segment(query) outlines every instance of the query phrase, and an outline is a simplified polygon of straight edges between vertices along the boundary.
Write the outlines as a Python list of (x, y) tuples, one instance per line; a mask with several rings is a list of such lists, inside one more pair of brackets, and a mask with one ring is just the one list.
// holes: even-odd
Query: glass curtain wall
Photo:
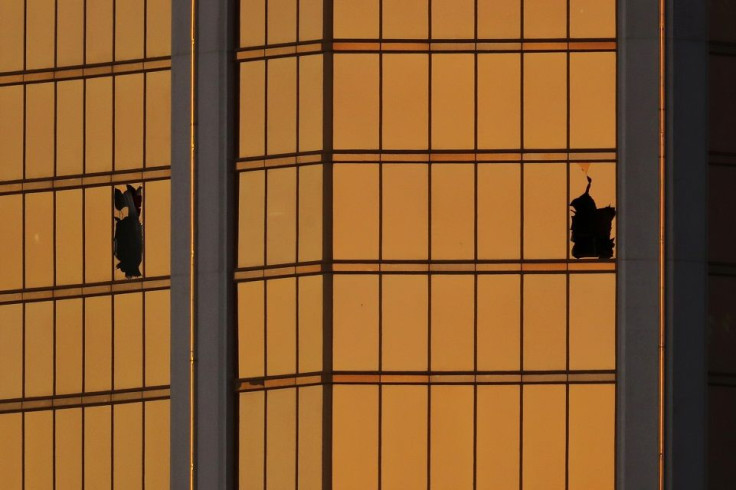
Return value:
[(602, 489), (614, 487), (615, 329), (615, 256), (575, 259), (570, 236), (572, 200), (587, 194), (599, 208), (616, 205), (616, 34), (614, 0), (333, 0), (241, 0), (240, 46), (236, 56), (240, 66), (239, 206), (238, 289), (240, 488), (387, 488)]
[[(0, 221), (5, 226), (0, 246), (0, 477), (3, 489), (164, 488), (168, 486), (169, 418), (170, 52), (170, 0), (3, 0), (0, 4), (0, 160)], [(113, 249), (116, 222), (136, 216), (143, 225), (141, 276), (129, 278), (118, 268)], [(140, 212), (115, 204), (113, 189), (125, 190), (141, 188)]]

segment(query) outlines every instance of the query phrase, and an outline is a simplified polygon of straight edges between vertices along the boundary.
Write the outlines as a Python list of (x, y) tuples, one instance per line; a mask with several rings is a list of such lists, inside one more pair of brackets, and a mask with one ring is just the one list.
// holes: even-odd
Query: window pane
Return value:
[(520, 9), (521, 2), (518, 0), (478, 0), (478, 37), (482, 39), (516, 39), (520, 37), (520, 20), (521, 16)]
[(170, 404), (168, 400), (145, 402), (145, 425), (144, 444), (145, 458), (144, 462), (145, 468), (145, 488), (151, 489), (168, 487), (170, 483), (170, 468), (168, 456), (170, 452)]
[(239, 378), (263, 376), (265, 368), (265, 350), (264, 337), (265, 333), (264, 300), (264, 282), (260, 281), (238, 283), (238, 326), (239, 358)]
[[(378, 149), (379, 120), (379, 56), (370, 54), (339, 54), (334, 56), (334, 118), (333, 122), (334, 142), (335, 149)], [(340, 2), (336, 5), (347, 6), (348, 2)], [(367, 5), (367, 1), (360, 4)]]
[(479, 259), (516, 259), (520, 258), (521, 220), (521, 201), (520, 164), (493, 164), (491, 165), (479, 165), (477, 169), (477, 203), (478, 207), (477, 228), (477, 251)]
[(566, 426), (565, 387), (554, 385), (525, 385), (523, 389), (523, 437), (522, 476), (525, 490), (561, 490), (565, 488), (565, 465), (566, 445), (565, 438)]
[(333, 168), (333, 215), (334, 237), (334, 258), (339, 259), (378, 259), (379, 202), (378, 171), (377, 165), (338, 165)]
[(49, 410), (30, 412), (25, 413), (24, 437), (25, 443), (24, 450), (25, 490), (39, 490), (53, 488), (53, 412)]
[(569, 402), (569, 483), (570, 490), (580, 490), (594, 488), (604, 490), (614, 490), (615, 408), (615, 387), (611, 385), (570, 385)]
[(378, 38), (379, 30), (379, 0), (341, 0), (334, 3), (334, 38)]
[(144, 0), (126, 0), (125, 3), (115, 1), (115, 60), (139, 59), (143, 57), (144, 27)]
[(239, 479), (240, 489), (247, 490), (263, 489), (264, 479), (264, 450), (265, 428), (265, 391), (260, 391), (240, 393), (239, 408), (239, 415), (240, 419), (239, 428)]
[(566, 0), (523, 0), (524, 24), (524, 37), (529, 38), (562, 38), (566, 37), (567, 22), (567, 5)]
[(473, 488), (473, 387), (467, 386), (456, 386), (434, 385), (431, 389), (431, 480), (430, 489), (468, 489)]
[(297, 189), (296, 184), (296, 167), (269, 170), (267, 176), (267, 221), (266, 225), (267, 241), (267, 265), (275, 264), (292, 263), (296, 261), (296, 212)]
[(139, 387), (143, 385), (142, 372), (143, 365), (142, 326), (143, 315), (142, 308), (142, 293), (135, 293), (131, 294), (114, 295), (114, 341), (115, 345), (114, 356), (114, 372), (115, 378), (114, 389), (122, 389)]
[[(20, 179), (23, 177), (23, 125), (24, 95), (23, 86), (12, 86), (0, 87), (0, 112), (3, 116), (0, 120), (0, 144), (3, 149), (3, 163), (0, 167), (0, 181)], [(0, 13), (5, 6), (6, 1), (0, 5)], [(2, 36), (4, 27), (0, 27), (0, 39)], [(5, 48), (0, 57), (6, 52)], [(4, 19), (1, 12), (0, 19)]]
[(266, 480), (268, 489), (279, 490), (293, 487), (295, 482), (296, 464), (296, 389), (290, 389), (272, 390), (267, 392), (266, 398), (267, 402), (267, 429)]
[(296, 41), (297, 4), (297, 0), (268, 0), (268, 24), (267, 28), (268, 38), (268, 44), (275, 44), (288, 43)]
[(143, 75), (137, 74), (115, 77), (114, 87), (115, 91), (115, 170), (138, 168), (142, 167), (143, 155)]
[(520, 275), (479, 275), (477, 283), (477, 354), (478, 370), (484, 371), (519, 370), (520, 360)]
[(54, 52), (55, 14), (56, 10), (54, 0), (26, 0), (26, 65), (25, 69), (29, 70), (33, 69), (50, 68), (54, 66)]
[(112, 171), (112, 137), (113, 133), (112, 118), (112, 77), (101, 77), (86, 80), (86, 97), (85, 154), (85, 171), (89, 173)]
[(22, 419), (23, 415), (20, 413), (9, 413), (7, 414), (0, 414), (0, 435), (4, 444), (0, 444), (0, 477), (5, 488), (9, 490), (22, 490), (22, 458), (23, 454), (22, 445)]
[(427, 275), (383, 275), (382, 280), (382, 370), (426, 370), (428, 366), (427, 358), (428, 316), (428, 292)]
[(86, 6), (87, 10), (86, 17), (86, 61), (88, 64), (108, 61), (112, 61), (112, 52), (113, 18), (113, 0), (86, 0)]
[(427, 388), (423, 386), (397, 386), (387, 385), (382, 388), (382, 421), (381, 488), (387, 490), (427, 489)]
[(22, 232), (23, 214), (23, 198), (22, 194), (0, 196), (0, 221), (8, 227), (4, 237), (0, 242), (0, 256), (7, 257), (14, 257), (16, 260), (5, 261), (0, 269), (0, 290), (18, 289), (22, 288), (23, 274), (23, 236)]
[(431, 258), (435, 260), (450, 259), (472, 259), (474, 255), (474, 231), (475, 227), (474, 198), (474, 169), (472, 164), (433, 164), (431, 169), (432, 173), (432, 201), (431, 205), (432, 219), (432, 227), (431, 231), (432, 249)]
[(0, 54), (0, 72), (18, 71), (23, 69), (23, 59), (24, 14), (25, 0), (7, 0), (0, 3), (0, 44), (4, 47)]
[(371, 275), (335, 275), (334, 280), (334, 304), (333, 361), (335, 370), (376, 370), (378, 366), (378, 277)]
[(77, 409), (56, 410), (55, 415), (55, 469), (56, 473), (55, 477), (57, 490), (77, 490), (82, 488), (82, 409)]
[(145, 275), (149, 277), (162, 276), (168, 276), (170, 272), (170, 228), (171, 184), (170, 180), (146, 182), (144, 192), (144, 201), (142, 207), (142, 211), (145, 222), (144, 232), (145, 236)]
[[(545, 53), (541, 54), (524, 54), (524, 68), (523, 92), (524, 102), (524, 144), (526, 148), (564, 148), (566, 144), (567, 111), (566, 104), (567, 100), (566, 75), (566, 53)], [(533, 0), (547, 3), (551, 0)]]
[(82, 189), (66, 191), (60, 191), (56, 193), (56, 281), (57, 285), (72, 284), (81, 284), (83, 280), (83, 241), (83, 230)]
[(616, 146), (616, 130), (615, 126), (616, 104), (616, 53), (570, 53), (570, 143), (572, 148), (612, 148)]
[(238, 266), (243, 267), (250, 267), (264, 264), (264, 240), (265, 218), (265, 171), (240, 173), (239, 197), (238, 254)]
[[(3, 340), (0, 344), (0, 399), (20, 398), (22, 394), (23, 382), (23, 334), (22, 311), (23, 305), (18, 304), (0, 306), (0, 316), (3, 320)], [(0, 425), (9, 419), (0, 416)], [(4, 473), (0, 468), (0, 480), (5, 481), (1, 478)]]
[(89, 488), (101, 488), (110, 487), (111, 481), (111, 406), (84, 408), (84, 474), (85, 486)]
[(426, 39), (428, 36), (428, 0), (383, 0), (383, 37), (387, 39), (398, 38), (405, 38)]
[(171, 54), (171, 0), (146, 0), (147, 13), (146, 26), (146, 56), (150, 57), (165, 56)]
[(570, 11), (570, 36), (574, 38), (610, 38), (616, 36), (616, 4), (615, 0), (571, 0), (569, 9)]
[(299, 167), (299, 246), (298, 261), (308, 261), (319, 260), (322, 256), (322, 212), (323, 193), (322, 182), (323, 169), (322, 165)]
[(521, 99), (520, 95), (521, 85), (521, 59), (519, 54), (496, 54), (484, 55), (480, 54), (478, 58), (478, 148), (507, 149), (520, 148)]
[(474, 366), (474, 278), (470, 275), (432, 275), (431, 280), (431, 346), (432, 350), (431, 363), (431, 370), (473, 370)]
[(524, 310), (523, 337), (524, 345), (523, 370), (554, 370), (565, 369), (566, 365), (566, 280), (563, 274), (526, 274), (523, 282), (524, 294)]
[(57, 52), (57, 65), (62, 66), (81, 65), (83, 62), (83, 30), (84, 0), (57, 0), (57, 40), (56, 44)]
[(323, 59), (321, 55), (303, 56), (299, 58), (299, 151), (309, 151), (321, 149), (323, 145)]
[(378, 487), (378, 389), (374, 386), (361, 386), (339, 385), (334, 387), (333, 402), (333, 419), (332, 484), (334, 489), (372, 490)]
[(266, 335), (267, 357), (267, 375), (274, 375), (296, 373), (296, 278), (287, 278), (266, 281), (267, 308), (266, 315), (267, 330)]
[(240, 114), (239, 153), (240, 157), (261, 155), (265, 154), (265, 65), (265, 61), (255, 61), (240, 64)]
[(298, 460), (299, 488), (310, 490), (317, 490), (322, 489), (322, 386), (299, 388), (299, 411)]
[(571, 274), (570, 279), (570, 332), (569, 336), (570, 354), (570, 369), (615, 369), (615, 274)]
[(265, 0), (240, 0), (240, 46), (257, 46), (265, 44)]
[(428, 55), (383, 55), (383, 73), (382, 77), (383, 85), (382, 144), (384, 149), (426, 149), (428, 144)]
[(54, 261), (54, 232), (53, 192), (43, 192), (41, 193), (30, 193), (25, 195), (25, 252), (26, 256), (25, 271), (25, 287), (37, 287), (53, 285)]
[(54, 106), (55, 96), (53, 83), (41, 83), (26, 85), (26, 143), (25, 147), (26, 169), (26, 178), (48, 177), (53, 175), (54, 167)]
[(145, 386), (151, 386), (164, 385), (169, 384), (170, 360), (170, 293), (167, 289), (160, 291), (145, 292)]
[(520, 409), (519, 402), (520, 398), (518, 386), (478, 386), (477, 390), (476, 475), (478, 488), (492, 488), (496, 490), (519, 490)]
[(273, 154), (290, 153), (296, 151), (297, 91), (297, 67), (296, 58), (291, 57), (273, 59), (268, 61), (267, 112), (267, 154)]
[(142, 419), (142, 403), (129, 403), (114, 405), (114, 422), (113, 471), (114, 479), (113, 488), (140, 488), (142, 479), (142, 438), (143, 434)]
[(474, 0), (431, 0), (432, 16), (432, 31), (431, 36), (435, 39), (447, 39), (451, 38), (466, 39), (470, 39), (474, 38), (475, 4)]
[(83, 346), (83, 303), (81, 299), (56, 301), (56, 332), (55, 336), (56, 364), (56, 394), (82, 393)]
[(85, 391), (91, 392), (111, 389), (112, 332), (111, 323), (111, 296), (106, 296), (85, 298)]
[(323, 28), (322, 24), (323, 10), (323, 4), (322, 0), (299, 0), (299, 41), (303, 41), (319, 39), (323, 38)]
[(112, 214), (111, 195), (112, 191), (111, 187), (104, 186), (85, 189), (85, 282), (94, 282), (110, 281), (112, 269)]
[(565, 258), (568, 245), (568, 213), (566, 181), (566, 170), (564, 164), (524, 164), (524, 246), (523, 255), (524, 259), (558, 259)]
[(382, 209), (383, 217), (382, 250), (384, 259), (426, 259), (428, 254), (428, 166), (424, 164), (383, 165), (383, 204)]
[(299, 295), (298, 299), (299, 317), (299, 343), (298, 347), (299, 363), (298, 369), (300, 373), (318, 371), (322, 368), (323, 344), (322, 334), (323, 324), (323, 309), (322, 276), (308, 276), (298, 278)]
[(83, 80), (78, 80), (64, 82), (58, 82), (57, 87), (56, 158), (56, 175), (63, 175), (82, 174), (83, 168)]
[(47, 301), (45, 302), (29, 303), (25, 305), (25, 397), (44, 396), (49, 396), (53, 395), (54, 342), (53, 338), (54, 318), (53, 302)]
[(475, 112), (474, 103), (474, 56), (469, 54), (443, 54), (433, 55), (432, 66), (432, 149), (470, 149), (474, 147), (474, 118)]
[(171, 140), (171, 111), (170, 107), (171, 95), (171, 71), (166, 71), (146, 73), (146, 155), (145, 164), (149, 167), (169, 165), (171, 160), (170, 156)]

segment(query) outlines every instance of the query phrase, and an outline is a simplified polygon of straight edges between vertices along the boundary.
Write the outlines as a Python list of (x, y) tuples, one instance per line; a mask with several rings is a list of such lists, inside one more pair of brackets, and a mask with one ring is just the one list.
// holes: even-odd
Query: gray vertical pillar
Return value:
[(706, 349), (707, 234), (707, 87), (707, 2), (700, 0), (668, 0), (668, 19), (667, 136), (668, 165), (667, 186), (667, 342), (667, 429), (666, 474), (667, 488), (681, 490), (706, 488), (706, 406), (707, 384)]
[(618, 243), (617, 370), (617, 489), (658, 489), (658, 413), (659, 401), (658, 376), (659, 310), (659, 178), (658, 173), (659, 27), (658, 0), (619, 0), (618, 5), (618, 43), (619, 47), (618, 70), (618, 212), (617, 239)]
[[(195, 316), (196, 320), (195, 355), (195, 451), (196, 485), (198, 489), (234, 488), (236, 469), (235, 455), (234, 372), (235, 347), (234, 330), (233, 258), (234, 254), (234, 177), (232, 164), (234, 152), (234, 75), (232, 45), (234, 37), (234, 2), (230, 0), (198, 0), (197, 11), (195, 101), (196, 106), (195, 245)], [(171, 487), (176, 489), (189, 488), (189, 445), (190, 388), (189, 363), (190, 251), (190, 123), (190, 0), (175, 0), (172, 7), (174, 56), (172, 75), (172, 272), (172, 364)]]

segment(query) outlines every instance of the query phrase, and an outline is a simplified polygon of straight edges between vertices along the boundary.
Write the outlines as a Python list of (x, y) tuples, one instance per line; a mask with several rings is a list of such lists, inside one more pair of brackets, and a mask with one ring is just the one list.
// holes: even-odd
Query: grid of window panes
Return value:
[(586, 191), (586, 177), (592, 178), (591, 194), (599, 207), (616, 204), (616, 73), (615, 2), (611, 0), (336, 0), (329, 2), (286, 0), (241, 0), (240, 85), (238, 295), (241, 488), (381, 488), (614, 488), (615, 260), (571, 258), (569, 202)]
[[(0, 219), (5, 227), (0, 249), (0, 423), (0, 480), (6, 489), (57, 488), (165, 488), (168, 484), (169, 400), (170, 31), (170, 0), (4, 0), (0, 5), (0, 141), (3, 150), (0, 168)], [(128, 279), (116, 268), (113, 253), (114, 216), (123, 217), (113, 206), (113, 189), (125, 190), (126, 185), (142, 186), (144, 243), (141, 278)]]
[(733, 414), (736, 409), (736, 292), (736, 250), (734, 246), (736, 225), (736, 192), (736, 143), (733, 137), (736, 126), (736, 100), (733, 89), (736, 78), (736, 35), (731, 27), (736, 19), (736, 3), (712, 1), (710, 5), (709, 108), (709, 183), (708, 187), (709, 205), (708, 216), (709, 250), (708, 354), (709, 362), (709, 438), (709, 489), (727, 488), (736, 478), (736, 468), (732, 449), (736, 443), (736, 425)]

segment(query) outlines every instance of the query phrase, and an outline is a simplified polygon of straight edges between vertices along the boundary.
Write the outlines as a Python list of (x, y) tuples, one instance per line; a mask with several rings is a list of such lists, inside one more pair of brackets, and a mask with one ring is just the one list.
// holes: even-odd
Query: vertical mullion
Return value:
[[(378, 104), (378, 165), (379, 173), (378, 200), (379, 206), (378, 255), (378, 358), (379, 383), (378, 388), (378, 419), (377, 450), (378, 474), (377, 478), (378, 490), (382, 490), (382, 447), (383, 439), (382, 435), (383, 401), (383, 386), (380, 380), (380, 374), (383, 370), (383, 323), (382, 319), (383, 291), (383, 275), (381, 271), (381, 267), (383, 256), (383, 168), (384, 164), (383, 157), (383, 63), (384, 57), (382, 49), (378, 54), (379, 67), (378, 78), (378, 89), (379, 93)], [(378, 16), (379, 44), (383, 38), (383, 0), (378, 0), (379, 12)]]
[[(525, 56), (523, 50), (519, 53), (520, 73), (520, 145), (520, 154), (523, 160), (519, 163), (520, 173), (520, 238), (520, 257), (522, 264), (524, 260), (524, 229), (525, 207), (524, 203), (525, 175), (525, 166), (523, 159), (525, 146), (524, 115), (524, 98)], [(522, 380), (519, 386), (519, 454), (518, 458), (519, 464), (519, 490), (523, 490), (523, 467), (524, 461), (523, 454), (524, 446), (523, 442), (524, 430), (524, 385)], [(523, 270), (519, 273), (519, 292), (520, 296), (519, 309), (519, 319), (520, 339), (519, 352), (520, 362), (519, 366), (520, 372), (524, 373), (524, 303), (525, 297), (524, 292), (525, 274)], [(523, 0), (520, 3), (520, 37), (523, 45), (525, 39), (524, 22), (525, 9)]]
[[(56, 245), (57, 239), (57, 192), (52, 190), (52, 218), (53, 222), (51, 246), (52, 250), (52, 259), (53, 275), (51, 284), (54, 289), (57, 285), (57, 274)], [(53, 125), (53, 178), (57, 177), (58, 171), (57, 167), (58, 137), (58, 82), (54, 80)], [(56, 319), (57, 311), (57, 300), (52, 300), (52, 365), (52, 396), (56, 396), (56, 383), (57, 357), (56, 353), (57, 335), (57, 323)], [(52, 410), (52, 488), (56, 489), (56, 410)], [(58, 0), (54, 0), (54, 30), (53, 34), (54, 44), (54, 70), (58, 65)]]
[[(24, 291), (26, 287), (26, 265), (27, 259), (25, 238), (26, 230), (26, 194), (23, 192), (21, 202), (21, 215), (22, 269), (21, 286)], [(23, 107), (22, 136), (23, 140), (22, 149), (22, 156), (23, 162), (22, 177), (25, 181), (27, 174), (27, 153), (26, 149), (27, 141), (27, 86), (24, 82), (23, 86)], [(26, 304), (22, 303), (22, 388), (21, 393), (24, 400), (26, 395)], [(25, 434), (26, 430), (25, 411), (21, 415), (21, 483), (23, 488), (25, 488), (25, 469), (26, 465), (25, 450)], [(28, 22), (27, 7), (28, 0), (23, 0), (24, 5), (23, 14), (23, 71), (27, 71), (27, 38), (28, 34), (27, 29)]]
[[(474, 133), (473, 137), (474, 145), (474, 236), (473, 240), (474, 250), (473, 254), (476, 265), (478, 261), (478, 231), (479, 227), (478, 198), (478, 91), (479, 84), (478, 79), (478, 0), (474, 0), (473, 14), (474, 44), (475, 48), (473, 56), (474, 62)], [(474, 372), (473, 395), (473, 444), (472, 479), (473, 489), (477, 489), (477, 443), (478, 411), (477, 407), (478, 399), (478, 386), (477, 382), (478, 362), (478, 272), (476, 267), (473, 276), (473, 297), (473, 368)]]
[[(570, 201), (570, 162), (571, 142), (570, 131), (571, 127), (570, 110), (570, 63), (571, 59), (570, 50), (570, 39), (571, 35), (570, 28), (570, 0), (566, 0), (566, 49), (565, 53), (566, 71), (566, 143), (567, 150), (566, 167), (566, 219), (567, 228), (565, 232), (566, 269), (565, 274), (565, 321), (566, 343), (565, 355), (566, 363), (566, 370), (569, 377), (570, 367), (570, 272), (569, 268), (570, 254), (570, 245), (568, 239), (568, 231), (570, 227), (570, 211), (567, 205)], [(569, 468), (570, 442), (569, 438), (570, 416), (569, 404), (570, 400), (570, 384), (568, 380), (565, 384), (565, 470), (565, 489), (569, 489)]]
[[(82, 250), (82, 274), (81, 281), (84, 285), (86, 278), (86, 188), (80, 188), (82, 202), (81, 206)], [(81, 392), (86, 393), (86, 298), (81, 298), (82, 312), (82, 348), (81, 352), (82, 362), (82, 367)], [(82, 159), (82, 174), (86, 174), (86, 96), (87, 82), (85, 78), (82, 78), (82, 151), (81, 155)], [(81, 407), (81, 480), (82, 488), (85, 488), (85, 430), (86, 410)], [(86, 51), (87, 41), (87, 0), (83, 0), (82, 23), (82, 63), (85, 67), (87, 63), (87, 55)]]
[[(299, 419), (301, 390), (295, 386), (295, 452), (294, 469), (295, 489), (299, 490), (299, 462), (300, 426)], [(295, 374), (300, 373), (300, 354), (299, 350), (300, 340), (300, 310), (299, 306), (300, 292), (300, 280), (298, 276), (294, 278), (295, 286), (295, 340)], [(295, 169), (296, 188), (295, 215), (296, 240), (295, 247), (295, 263), (300, 263), (300, 196), (300, 179), (301, 167), (296, 164)], [(298, 155), (300, 151), (300, 96), (300, 77), (301, 57), (297, 55), (295, 60), (296, 80), (295, 129), (296, 133), (295, 142), (295, 150)], [(300, 37), (300, 6), (301, 2), (296, 0), (296, 44), (298, 45)]]

